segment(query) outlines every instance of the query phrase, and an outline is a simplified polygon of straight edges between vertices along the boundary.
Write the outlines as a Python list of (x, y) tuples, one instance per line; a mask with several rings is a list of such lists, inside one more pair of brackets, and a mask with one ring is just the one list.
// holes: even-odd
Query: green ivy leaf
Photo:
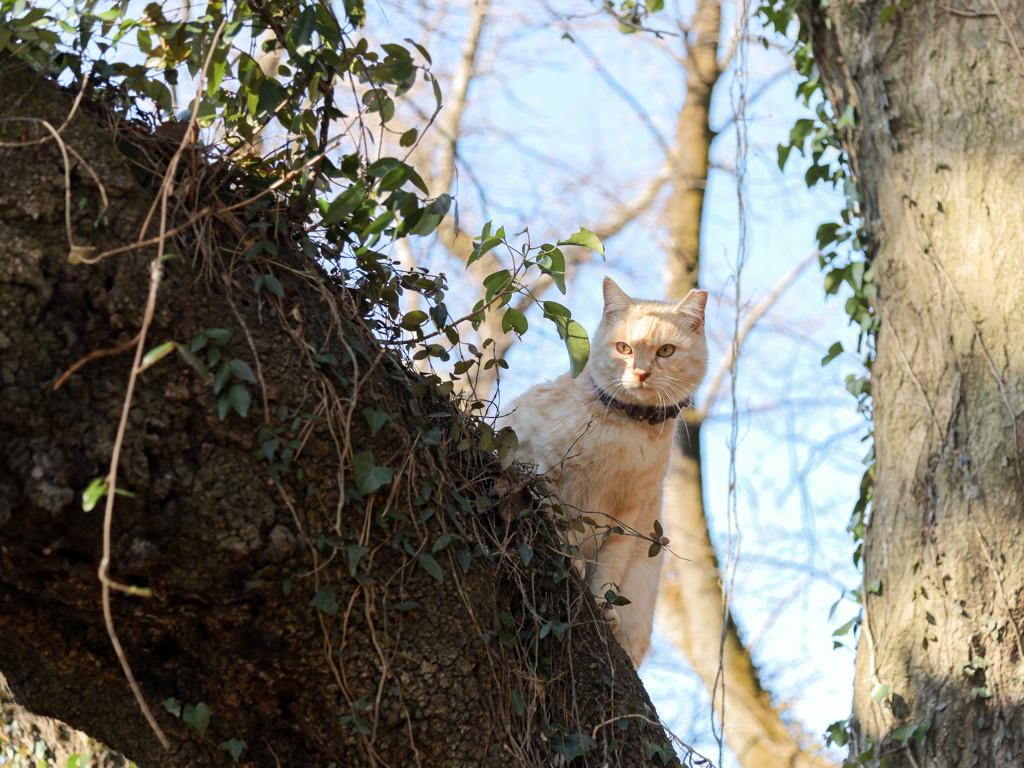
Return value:
[(854, 625), (859, 622), (859, 618), (854, 618), (849, 621), (845, 624), (833, 632), (833, 636), (837, 637), (844, 635), (850, 631)]
[(564, 254), (557, 248), (546, 243), (542, 248), (541, 252), (536, 261), (537, 265), (543, 273), (549, 275), (556, 286), (563, 295), (566, 293), (564, 280), (565, 264)]
[(257, 277), (255, 281), (254, 290), (258, 293), (261, 289), (265, 288), (283, 299), (284, 293), (283, 288), (279, 280), (274, 276), (270, 274), (265, 274)]
[(842, 343), (837, 341), (833, 344), (830, 347), (827, 354), (822, 358), (821, 363), (822, 367), (826, 365), (842, 353), (844, 350)]
[[(206, 365), (189, 349), (183, 345), (179, 344), (175, 346), (182, 356), (200, 375), (207, 383), (211, 383), (215, 379), (213, 375)], [(205, 344), (205, 338), (202, 343)]]
[(491, 274), (484, 278), (483, 283), (486, 290), (485, 295), (485, 301), (490, 301), (495, 294), (507, 290), (512, 281), (512, 276), (509, 270), (500, 270)]
[(246, 741), (242, 740), (233, 739), (220, 744), (220, 748), (228, 752), (232, 756), (234, 763), (238, 764), (242, 752), (247, 745)]
[(855, 127), (856, 122), (855, 117), (854, 105), (851, 102), (847, 107), (835, 125), (835, 130), (838, 131), (845, 127)]
[(777, 148), (778, 158), (778, 166), (781, 172), (783, 171), (790, 153), (793, 148), (793, 144), (782, 145), (784, 144), (779, 144)]
[(512, 693), (512, 707), (515, 714), (521, 718), (525, 712), (525, 703), (522, 696), (520, 688), (516, 687)]
[(434, 232), (450, 209), (452, 204), (452, 198), (447, 194), (442, 194), (423, 209), (418, 220), (410, 223), (409, 233), (421, 236), (426, 236)]
[(230, 379), (231, 375), (230, 367), (226, 363), (220, 366), (215, 377), (213, 385), (214, 393), (219, 394)]
[(590, 354), (590, 345), (588, 336), (585, 329), (581, 325), (571, 318), (569, 310), (563, 306), (554, 302), (546, 301), (542, 304), (545, 316), (555, 323), (560, 336), (565, 343), (570, 359), (570, 376), (575, 379), (585, 368)]
[(349, 565), (350, 576), (355, 577), (359, 561), (369, 551), (367, 547), (354, 543), (346, 544), (346, 553)]
[(909, 726), (901, 726), (893, 730), (892, 735), (891, 733), (893, 739), (900, 742), (904, 746), (906, 746), (907, 742), (911, 737), (916, 727), (917, 726), (911, 725)]
[(591, 231), (582, 227), (578, 232), (574, 234), (567, 239), (558, 242), (558, 245), (574, 245), (586, 247), (596, 251), (604, 260), (605, 254), (603, 244), (599, 238)]
[(182, 709), (182, 705), (180, 701), (173, 697), (164, 700), (163, 705), (168, 712), (177, 718), (181, 718)]
[(624, 596), (617, 594), (614, 590), (608, 589), (604, 595), (606, 602), (614, 606), (623, 606), (631, 604), (631, 601)]
[(251, 401), (250, 395), (244, 384), (236, 383), (231, 386), (222, 400), (226, 400), (229, 407), (239, 414), (243, 418), (247, 417)]
[(926, 719), (921, 723), (917, 724), (915, 728), (914, 736), (919, 742), (923, 744), (927, 736), (927, 734), (932, 724), (930, 719)]
[(437, 560), (430, 555), (425, 553), (420, 553), (417, 557), (420, 564), (427, 573), (438, 582), (444, 583), (444, 576), (441, 568)]
[(204, 737), (210, 722), (212, 711), (209, 706), (202, 702), (194, 705), (185, 705), (182, 714), (182, 720), (191, 726), (199, 733), (200, 737)]
[(506, 310), (502, 318), (502, 331), (506, 333), (513, 329), (520, 336), (526, 332), (528, 328), (528, 323), (526, 317), (518, 310), (510, 306)]
[(839, 747), (843, 747), (849, 742), (850, 736), (847, 726), (846, 721), (836, 721), (828, 726), (825, 733), (828, 738), (826, 746), (833, 742)]
[(389, 415), (386, 411), (367, 406), (361, 410), (370, 429), (371, 437), (376, 435), (385, 424)]
[(429, 317), (426, 312), (419, 310), (413, 310), (405, 314), (399, 326), (407, 330), (416, 330), (426, 322)]
[(334, 590), (328, 586), (323, 586), (316, 594), (307, 605), (316, 608), (328, 615), (335, 615), (339, 609)]
[(100, 477), (91, 481), (82, 495), (82, 507), (84, 512), (88, 512), (95, 508), (100, 499), (105, 495), (107, 478), (105, 477)]
[(533, 558), (534, 554), (533, 550), (528, 543), (524, 543), (520, 549), (519, 553), (524, 567), (528, 567)]
[(816, 234), (816, 238), (819, 250), (824, 250), (828, 245), (837, 240), (840, 224), (836, 222), (827, 222), (820, 225), (817, 229)]
[(371, 493), (384, 485), (390, 484), (393, 478), (393, 470), (389, 467), (375, 465), (373, 451), (364, 451), (354, 456), (352, 462), (352, 468), (357, 490), (364, 495)]
[(232, 332), (228, 329), (218, 328), (208, 329), (202, 334), (209, 342), (219, 346), (226, 344), (230, 338)]
[(232, 373), (238, 378), (251, 383), (256, 383), (256, 378), (250, 366), (242, 360), (236, 358), (229, 361), (228, 365)]
[(365, 184), (360, 180), (355, 183), (336, 197), (323, 212), (323, 218), (322, 223), (326, 226), (331, 226), (341, 221), (356, 210), (366, 198), (366, 191)]
[(175, 341), (169, 341), (154, 348), (147, 352), (140, 363), (139, 372), (142, 372), (157, 362), (168, 354), (170, 354), (177, 345)]

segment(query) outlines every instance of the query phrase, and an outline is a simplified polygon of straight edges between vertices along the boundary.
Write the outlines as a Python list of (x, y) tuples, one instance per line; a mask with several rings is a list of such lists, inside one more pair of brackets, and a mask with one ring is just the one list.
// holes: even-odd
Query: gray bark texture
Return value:
[[(890, 766), (1024, 765), (1022, 622), (1024, 618), (1024, 489), (1021, 450), (1024, 439), (1024, 280), (1021, 158), (1024, 153), (1024, 67), (1021, 5), (1003, 0), (975, 4), (914, 2), (881, 25), (882, 2), (837, 1), (826, 8), (814, 3), (803, 18), (811, 25), (815, 55), (838, 113), (853, 103), (861, 125), (847, 135), (852, 164), (864, 201), (864, 217), (876, 231), (871, 253), (877, 265), (879, 331), (871, 384), (878, 474), (864, 548), (864, 584), (881, 580), (878, 594), (868, 592), (858, 650), (853, 714), (854, 756), (875, 742), (874, 765), (886, 755)], [(922, 742), (913, 737), (905, 747), (891, 737), (894, 729), (931, 721)], [(870, 696), (878, 682), (889, 685), (890, 694), (879, 703)]]
[[(457, 451), (451, 439), (453, 421), (471, 436), (476, 426), (375, 342), (364, 320), (374, 302), (296, 251), (289, 231), (264, 226), (279, 203), (224, 210), (255, 193), (233, 169), (189, 153), (171, 187), (168, 252), (146, 350), (171, 340), (186, 344), (207, 329), (231, 330), (222, 355), (247, 362), (256, 375), (249, 415), (218, 418), (218, 399), (209, 383), (175, 353), (139, 374), (121, 453), (118, 487), (135, 495), (116, 497), (112, 520), (110, 577), (152, 591), (150, 598), (111, 592), (113, 622), (144, 697), (172, 744), (166, 753), (140, 713), (105, 628), (97, 570), (102, 556), (103, 503), (84, 513), (81, 492), (108, 471), (149, 288), (154, 246), (131, 249), (89, 264), (69, 259), (65, 193), (71, 205), (71, 238), (94, 255), (136, 242), (176, 144), (160, 140), (87, 98), (60, 137), (68, 159), (40, 122), (59, 127), (72, 110), (72, 98), (16, 61), (0, 59), (0, 546), (0, 670), (21, 706), (79, 728), (144, 767), (232, 765), (225, 742), (245, 741), (240, 764), (259, 767), (556, 765), (589, 739), (589, 750), (575, 764), (642, 766), (668, 741), (626, 656), (607, 632), (583, 586), (561, 574), (551, 525), (531, 512), (530, 500), (495, 501), (496, 461), (487, 451)], [(357, 493), (351, 461), (367, 451), (395, 475), (376, 492)], [(212, 710), (204, 734), (162, 706), (170, 698)], [(245, 259), (245, 245), (261, 238), (276, 239), (277, 255)], [(252, 290), (255, 277), (276, 274), (286, 297)], [(55, 390), (54, 383), (77, 362), (101, 350), (120, 350), (90, 359)], [(385, 425), (372, 433), (363, 407), (387, 412)], [(100, 185), (111, 199), (105, 225), (100, 220)], [(423, 564), (427, 554), (441, 567), (442, 583)], [(162, 214), (158, 205), (147, 238), (156, 234)]]

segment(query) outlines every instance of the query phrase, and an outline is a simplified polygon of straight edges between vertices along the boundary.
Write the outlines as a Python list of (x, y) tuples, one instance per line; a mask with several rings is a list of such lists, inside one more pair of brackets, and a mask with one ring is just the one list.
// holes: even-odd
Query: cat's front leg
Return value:
[(602, 618), (609, 624), (613, 631), (617, 631), (621, 623), (620, 616), (614, 605), (609, 601), (607, 592), (611, 591), (616, 595), (622, 595), (621, 585), (628, 567), (631, 554), (633, 537), (611, 533), (600, 546), (588, 580), (590, 590), (602, 611)]

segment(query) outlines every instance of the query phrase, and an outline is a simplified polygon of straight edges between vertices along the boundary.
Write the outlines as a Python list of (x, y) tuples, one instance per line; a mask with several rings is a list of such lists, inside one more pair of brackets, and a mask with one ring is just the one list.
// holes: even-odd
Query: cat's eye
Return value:
[(657, 355), (660, 357), (669, 357), (674, 353), (675, 349), (674, 345), (667, 344), (660, 347), (657, 351)]
[(622, 354), (628, 354), (632, 352), (631, 347), (627, 344), (623, 342), (619, 342), (616, 346), (617, 351)]

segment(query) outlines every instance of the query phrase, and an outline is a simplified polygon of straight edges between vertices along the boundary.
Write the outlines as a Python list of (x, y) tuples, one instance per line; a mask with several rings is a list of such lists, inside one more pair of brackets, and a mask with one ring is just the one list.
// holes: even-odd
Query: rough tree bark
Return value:
[[(111, 593), (113, 621), (144, 697), (173, 745), (166, 753), (142, 717), (105, 630), (97, 572), (103, 549), (104, 511), (83, 512), (80, 499), (91, 480), (107, 474), (150, 283), (153, 246), (130, 248), (90, 265), (69, 257), (69, 243), (105, 251), (135, 242), (173, 147), (84, 103), (57, 142), (36, 143), (71, 113), (71, 100), (17, 62), (0, 58), (0, 242), (0, 670), (23, 705), (82, 729), (143, 766), (230, 765), (223, 742), (245, 740), (241, 763), (254, 766), (486, 766), (554, 764), (587, 736), (593, 744), (583, 764), (647, 765), (646, 749), (667, 742), (659, 726), (640, 727), (652, 709), (624, 654), (592, 613), (593, 603), (572, 579), (557, 582), (544, 527), (527, 519), (508, 525), (488, 496), (497, 472), (485, 453), (451, 451), (447, 424), (463, 416), (376, 344), (361, 319), (371, 303), (296, 253), (284, 231), (276, 235), (279, 256), (244, 260), (244, 246), (274, 229), (253, 229), (223, 206), (249, 195), (245, 179), (194, 156), (173, 185), (171, 227), (196, 217), (172, 242), (145, 348), (190, 339), (211, 328), (232, 330), (222, 354), (248, 362), (256, 374), (250, 414), (219, 419), (212, 387), (175, 355), (139, 374), (121, 455), (118, 486), (135, 494), (117, 498), (112, 520), (110, 575), (115, 581), (152, 591), (150, 598)], [(366, 451), (395, 470), (393, 480), (375, 492), (358, 493), (351, 460)], [(160, 705), (172, 697), (189, 707), (204, 703), (213, 712), (203, 735)], [(251, 290), (256, 274), (277, 274), (287, 299)], [(362, 407), (388, 412), (387, 423), (372, 434)], [(93, 357), (54, 391), (58, 377), (91, 353)], [(98, 215), (101, 185), (110, 199), (106, 227)], [(520, 552), (534, 537), (532, 568), (523, 568)], [(444, 581), (421, 564), (432, 551)], [(556, 624), (546, 644), (536, 639), (544, 622)], [(562, 621), (565, 642), (553, 641)]]
[[(804, 10), (816, 57), (836, 109), (857, 108), (859, 129), (847, 135), (852, 164), (864, 201), (863, 220), (878, 225), (874, 245), (880, 328), (871, 379), (877, 476), (864, 547), (864, 584), (880, 583), (879, 592), (867, 594), (858, 649), (852, 724), (855, 755), (875, 743), (874, 765), (881, 754), (890, 755), (890, 766), (1020, 765), (1024, 742), (1019, 728), (1024, 707), (1021, 685), (1024, 555), (1021, 512), (1024, 507), (1021, 458), (1024, 393), (1024, 282), (1020, 245), (1024, 238), (1019, 160), (1024, 148), (1024, 65), (1020, 4), (999, 0), (976, 4), (915, 2), (879, 23), (885, 3), (842, 0)], [(921, 742), (912, 738), (904, 749), (892, 738), (895, 728), (931, 723)], [(889, 686), (889, 696), (878, 702), (870, 696), (879, 683)]]
[[(658, 624), (687, 659), (713, 696), (720, 665), (724, 675), (725, 737), (743, 768), (789, 768), (793, 766), (828, 766), (803, 733), (786, 725), (760, 681), (759, 674), (729, 614), (724, 646), (721, 641), (723, 593), (719, 563), (710, 536), (704, 504), (700, 420), (691, 411), (690, 418), (680, 422), (676, 448), (666, 485), (665, 528), (677, 556), (666, 561), (658, 607)], [(687, 88), (684, 106), (678, 115), (672, 192), (666, 210), (671, 241), (668, 263), (668, 299), (680, 299), (699, 284), (702, 213), (714, 134), (709, 125), (712, 93), (725, 68), (719, 59), (722, 5), (716, 0), (701, 0), (694, 13), (687, 59)], [(715, 698), (716, 710), (721, 713), (721, 692)]]

